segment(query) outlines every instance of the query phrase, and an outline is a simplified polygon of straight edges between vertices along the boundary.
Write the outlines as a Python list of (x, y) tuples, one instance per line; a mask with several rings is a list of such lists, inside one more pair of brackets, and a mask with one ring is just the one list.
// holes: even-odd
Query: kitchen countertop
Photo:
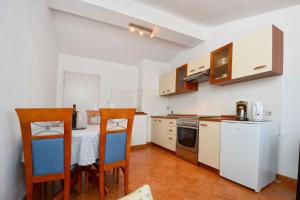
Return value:
[(235, 120), (235, 115), (229, 115), (213, 116), (198, 116), (195, 114), (175, 114), (173, 115), (165, 115), (151, 116), (151, 118), (159, 118), (174, 119), (187, 117), (199, 117), (199, 120), (204, 121), (210, 121), (221, 122), (223, 120)]
[(197, 117), (197, 115), (195, 114), (174, 114), (172, 115), (163, 115), (151, 116), (151, 118), (159, 118), (174, 119), (186, 117), (188, 118), (189, 117)]

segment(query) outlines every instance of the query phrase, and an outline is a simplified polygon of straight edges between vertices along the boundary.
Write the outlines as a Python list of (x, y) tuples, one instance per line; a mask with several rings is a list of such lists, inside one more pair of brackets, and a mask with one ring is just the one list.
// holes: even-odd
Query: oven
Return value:
[(178, 156), (192, 163), (197, 164), (198, 164), (198, 149), (199, 129), (199, 122), (198, 118), (180, 118), (178, 119), (177, 120), (177, 135), (176, 152), (177, 156)]

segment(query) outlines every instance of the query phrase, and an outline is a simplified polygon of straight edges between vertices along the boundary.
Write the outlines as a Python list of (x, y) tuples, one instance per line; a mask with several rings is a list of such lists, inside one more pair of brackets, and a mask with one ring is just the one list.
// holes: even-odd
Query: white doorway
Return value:
[(98, 109), (99, 108), (100, 94), (100, 75), (90, 74), (71, 72), (66, 71), (64, 72), (63, 103), (63, 107), (72, 107), (73, 103), (77, 105), (77, 110), (82, 111), (84, 114), (86, 110)]

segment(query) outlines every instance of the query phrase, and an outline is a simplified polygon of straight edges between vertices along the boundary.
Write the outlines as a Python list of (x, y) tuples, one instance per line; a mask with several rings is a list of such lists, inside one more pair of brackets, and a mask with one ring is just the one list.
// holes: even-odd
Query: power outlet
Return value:
[(266, 112), (266, 116), (272, 116), (272, 111), (271, 110), (267, 110)]

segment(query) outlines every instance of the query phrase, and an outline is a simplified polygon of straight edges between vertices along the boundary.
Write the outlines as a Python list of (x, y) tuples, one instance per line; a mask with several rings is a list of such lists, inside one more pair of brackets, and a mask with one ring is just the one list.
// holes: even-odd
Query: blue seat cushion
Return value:
[(58, 173), (64, 173), (64, 139), (62, 138), (55, 138), (51, 139), (31, 140), (32, 148), (32, 154), (33, 174), (35, 176), (39, 176)]
[[(125, 160), (126, 156), (126, 139), (127, 133), (125, 132), (121, 133), (106, 134), (105, 155), (105, 160), (104, 158), (105, 164), (113, 163), (119, 161)], [(99, 160), (98, 161), (97, 159), (96, 164), (99, 165)]]

